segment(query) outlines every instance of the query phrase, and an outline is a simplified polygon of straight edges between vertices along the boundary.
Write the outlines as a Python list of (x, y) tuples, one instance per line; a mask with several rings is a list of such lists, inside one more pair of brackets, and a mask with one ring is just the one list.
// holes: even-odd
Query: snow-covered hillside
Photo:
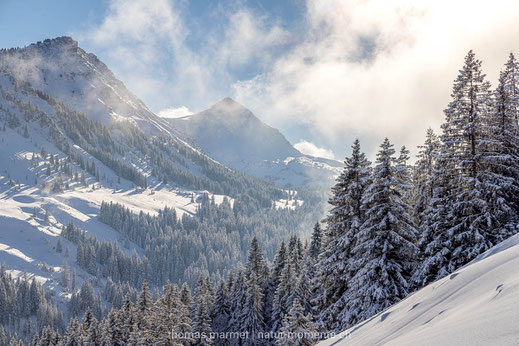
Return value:
[[(294, 191), (281, 190), (271, 183), (239, 172), (220, 163), (181, 139), (169, 123), (155, 115), (116, 78), (105, 65), (92, 54), (84, 52), (71, 38), (62, 37), (21, 48), (0, 50), (0, 261), (14, 277), (36, 278), (57, 298), (57, 305), (65, 302), (74, 289), (61, 284), (65, 264), (77, 272), (77, 289), (85, 279), (91, 280), (97, 293), (102, 294), (110, 276), (106, 271), (107, 266), (96, 254), (102, 246), (114, 248), (112, 266), (117, 267), (121, 260), (139, 262), (148, 271), (132, 283), (134, 290), (144, 278), (159, 287), (167, 280), (192, 283), (203, 273), (217, 280), (244, 258), (248, 244), (257, 231), (271, 258), (280, 241), (309, 221), (313, 223), (312, 212), (295, 210), (308, 204)], [(125, 226), (133, 222), (132, 235), (123, 234), (123, 222), (101, 222), (99, 216), (102, 202), (114, 203), (126, 217)], [(90, 248), (93, 270), (77, 263), (80, 244)], [(84, 239), (74, 241), (64, 236), (64, 230), (71, 221), (83, 232)], [(159, 216), (169, 210), (167, 225), (159, 223)], [(196, 215), (205, 208), (204, 217)]]
[[(61, 237), (63, 252), (56, 252), (57, 243), (63, 227), (72, 221), (89, 235), (105, 241), (121, 241), (121, 234), (98, 220), (99, 209), (102, 201), (111, 201), (125, 205), (137, 214), (141, 211), (154, 215), (166, 206), (174, 208), (178, 215), (193, 215), (199, 206), (199, 200), (204, 191), (193, 191), (157, 183), (145, 190), (124, 179), (117, 180), (117, 175), (97, 160), (88, 155), (100, 168), (105, 175), (105, 179), (98, 183), (92, 174), (86, 174), (86, 186), (79, 181), (68, 181), (69, 187), (58, 193), (53, 193), (41, 188), (42, 184), (54, 181), (57, 175), (53, 172), (49, 177), (46, 173), (47, 166), (41, 159), (33, 159), (33, 153), (39, 151), (39, 146), (45, 147), (49, 156), (53, 155), (55, 159), (65, 159), (65, 155), (61, 152), (38, 131), (32, 131), (30, 139), (26, 139), (19, 133), (7, 127), (0, 135), (1, 146), (0, 159), (2, 166), (0, 173), (0, 264), (5, 264), (8, 272), (17, 278), (27, 274), (27, 278), (35, 277), (48, 289), (52, 290), (56, 296), (69, 297), (68, 293), (59, 285), (63, 263), (66, 261), (78, 273), (77, 282), (79, 287), (85, 278), (92, 278), (89, 274), (75, 264), (77, 246)], [(141, 255), (144, 251), (132, 243), (127, 250), (127, 254), (135, 249)], [(221, 203), (224, 196), (215, 194), (215, 203)], [(72, 171), (81, 171), (80, 167), (72, 164)], [(49, 222), (44, 220), (48, 210)]]
[(265, 124), (244, 106), (229, 98), (225, 98), (205, 111), (184, 117), (168, 120), (178, 132), (184, 134), (185, 138), (197, 144), (208, 155), (229, 166), (242, 172), (275, 182), (279, 186), (300, 186), (306, 184), (330, 185), (337, 174), (342, 163), (332, 160), (308, 156), (303, 154), (293, 147), (279, 131)]
[(517, 345), (519, 338), (519, 235), (515, 235), (491, 249), (466, 266), (418, 291), (392, 307), (345, 331), (337, 337), (324, 341), (319, 345), (473, 345)]

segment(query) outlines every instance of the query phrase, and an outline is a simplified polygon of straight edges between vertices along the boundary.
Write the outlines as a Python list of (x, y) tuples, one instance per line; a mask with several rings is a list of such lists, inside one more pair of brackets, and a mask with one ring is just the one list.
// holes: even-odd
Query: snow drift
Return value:
[(324, 341), (319, 345), (501, 345), (517, 345), (519, 341), (519, 235), (515, 235), (486, 252), (464, 267), (416, 292), (394, 306), (347, 330), (337, 337)]

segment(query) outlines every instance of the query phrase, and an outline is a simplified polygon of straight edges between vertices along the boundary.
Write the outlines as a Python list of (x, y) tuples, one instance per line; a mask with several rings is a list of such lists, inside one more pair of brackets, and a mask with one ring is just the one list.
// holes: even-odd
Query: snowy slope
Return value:
[[(46, 165), (41, 162), (34, 166), (31, 160), (35, 143), (45, 147), (51, 155), (57, 155), (60, 159), (66, 157), (53, 144), (46, 140), (43, 134), (33, 131), (29, 140), (16, 131), (6, 128), (5, 132), (0, 131), (0, 142), (2, 146), (0, 153), (1, 168), (0, 173), (0, 264), (5, 264), (9, 272), (15, 277), (25, 275), (29, 278), (35, 277), (58, 297), (66, 298), (70, 292), (65, 292), (59, 284), (61, 276), (60, 270), (65, 260), (78, 273), (78, 286), (84, 279), (92, 277), (75, 264), (76, 252), (76, 245), (61, 237), (64, 252), (56, 253), (56, 246), (62, 227), (72, 221), (90, 235), (95, 235), (99, 240), (114, 241), (121, 241), (121, 235), (110, 227), (98, 221), (97, 217), (102, 200), (123, 204), (138, 214), (141, 210), (146, 213), (155, 214), (166, 206), (175, 208), (178, 215), (194, 213), (199, 205), (197, 201), (205, 191), (194, 191), (168, 186), (158, 183), (146, 190), (136, 187), (130, 182), (123, 179), (115, 186), (111, 187), (105, 182), (96, 182), (92, 175), (86, 174), (88, 187), (76, 182), (70, 181), (70, 188), (60, 193), (49, 193), (41, 189), (41, 183), (55, 179), (55, 174), (47, 177), (45, 171)], [(115, 174), (102, 165), (102, 163), (90, 157), (108, 175), (107, 179), (116, 180)], [(135, 249), (141, 255), (144, 250), (131, 243), (128, 253)], [(48, 224), (44, 222), (45, 209), (50, 211), (50, 220)], [(224, 196), (215, 194), (215, 202), (220, 204)], [(69, 257), (65, 258), (65, 248), (69, 249)], [(15, 183), (15, 187), (9, 184), (10, 179)], [(39, 183), (35, 185), (34, 180), (38, 179)], [(32, 216), (36, 208), (36, 217)], [(194, 202), (190, 199), (194, 195)]]
[(422, 289), (390, 308), (346, 331), (337, 337), (327, 340), (319, 345), (519, 345), (519, 235), (515, 235), (485, 253), (466, 266), (452, 274)]
[(275, 182), (279, 186), (298, 186), (306, 184), (330, 184), (342, 165), (336, 161), (304, 155), (294, 148), (279, 131), (265, 124), (250, 111), (242, 105), (229, 98), (225, 98), (205, 111), (185, 117), (168, 120), (178, 132), (183, 134), (185, 138), (190, 139), (199, 146), (208, 155), (225, 164), (242, 172)]

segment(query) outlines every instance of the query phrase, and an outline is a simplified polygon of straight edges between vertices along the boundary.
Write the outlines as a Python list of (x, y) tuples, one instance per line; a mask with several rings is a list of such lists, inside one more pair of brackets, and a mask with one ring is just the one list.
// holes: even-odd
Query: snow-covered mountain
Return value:
[(519, 319), (519, 235), (515, 235), (486, 252), (464, 267), (416, 292), (397, 304), (365, 321), (318, 345), (478, 345), (517, 345), (519, 338), (519, 330), (517, 326)]
[[(122, 259), (140, 264), (150, 272), (139, 272), (155, 285), (161, 285), (162, 278), (153, 283), (159, 271), (164, 278), (192, 283), (202, 273), (210, 274), (216, 281), (227, 270), (241, 261), (255, 231), (271, 257), (280, 241), (309, 220), (313, 223), (311, 211), (296, 211), (297, 207), (305, 208), (307, 204), (293, 191), (285, 191), (271, 183), (237, 171), (219, 162), (183, 140), (168, 122), (152, 113), (97, 57), (84, 51), (70, 37), (59, 37), (22, 48), (0, 49), (0, 225), (0, 264), (6, 264), (7, 271), (15, 277), (35, 278), (55, 295), (58, 306), (71, 296), (71, 289), (60, 284), (65, 262), (77, 273), (77, 288), (86, 279), (92, 280), (98, 294), (108, 285), (107, 263), (101, 264), (99, 257), (92, 257), (93, 268), (100, 266), (96, 276), (78, 261), (79, 244), (86, 241), (94, 253), (100, 246), (117, 248), (118, 259), (109, 260), (112, 266)], [(102, 202), (119, 204), (127, 220), (118, 217), (109, 225), (99, 219)], [(71, 221), (84, 232), (84, 239), (64, 238), (63, 231)], [(137, 215), (144, 234), (137, 235), (136, 226), (128, 230), (128, 215)], [(169, 214), (166, 226), (159, 226), (158, 215)], [(164, 239), (159, 250), (149, 244)], [(223, 224), (210, 221), (216, 214)], [(205, 206), (204, 217), (195, 215)]]
[(169, 130), (168, 124), (150, 111), (145, 104), (129, 91), (114, 75), (94, 54), (86, 53), (71, 37), (59, 37), (32, 44), (22, 49), (12, 49), (5, 51), (1, 56), (1, 66), (4, 71), (8, 71), (14, 78), (30, 83), (33, 88), (41, 91), (64, 103), (69, 107), (85, 114), (91, 119), (98, 122), (107, 127), (117, 121), (125, 120), (137, 125), (148, 134), (156, 134)]
[(305, 155), (295, 149), (279, 131), (265, 124), (244, 106), (229, 98), (225, 98), (208, 109), (199, 113), (179, 118), (168, 119), (178, 133), (182, 133), (185, 139), (197, 144), (208, 155), (229, 166), (242, 172), (275, 182), (279, 186), (300, 186), (306, 184), (331, 184), (341, 164), (337, 161)]
[(16, 112), (25, 112), (29, 127), (37, 121), (36, 130), (43, 123), (53, 128), (55, 142), (66, 137), (72, 146), (77, 145), (105, 163), (118, 166), (119, 175), (125, 173), (126, 177), (142, 175), (136, 179), (129, 179), (142, 186), (143, 176), (150, 175), (161, 180), (167, 180), (183, 187), (212, 190), (219, 193), (233, 194), (228, 191), (235, 184), (228, 181), (231, 176), (244, 181), (251, 187), (258, 184), (270, 190), (265, 183), (227, 168), (180, 139), (168, 122), (152, 113), (137, 97), (130, 92), (96, 56), (85, 52), (70, 37), (61, 37), (24, 47), (0, 51), (0, 86), (2, 93), (2, 112), (16, 125)]

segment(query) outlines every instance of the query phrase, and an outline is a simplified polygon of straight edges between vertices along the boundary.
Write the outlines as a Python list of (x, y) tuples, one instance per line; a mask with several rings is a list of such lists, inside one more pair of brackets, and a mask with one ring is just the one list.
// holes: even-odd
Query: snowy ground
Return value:
[(519, 234), (491, 249), (469, 264), (452, 274), (422, 289), (394, 306), (362, 323), (344, 332), (342, 336), (325, 341), (319, 345), (519, 345)]
[[(49, 177), (45, 173), (47, 165), (40, 160), (37, 166), (32, 165), (33, 152), (38, 153), (43, 145), (50, 154), (65, 157), (42, 134), (35, 130), (31, 131), (31, 139), (26, 139), (18, 132), (7, 128), (5, 132), (0, 132), (0, 161), (2, 168), (0, 172), (0, 264), (5, 264), (9, 272), (15, 277), (37, 278), (45, 287), (53, 290), (57, 296), (67, 297), (68, 292), (64, 292), (59, 284), (61, 277), (60, 270), (66, 260), (72, 269), (76, 269), (78, 277), (78, 286), (90, 275), (75, 265), (76, 253), (76, 245), (62, 238), (63, 253), (56, 253), (56, 246), (62, 227), (72, 221), (78, 226), (101, 240), (114, 241), (120, 240), (119, 234), (110, 227), (98, 221), (97, 216), (102, 201), (118, 203), (125, 205), (137, 214), (142, 210), (146, 213), (155, 214), (166, 206), (175, 209), (178, 216), (194, 214), (204, 191), (191, 191), (157, 182), (150, 178), (148, 189), (135, 188), (131, 182), (122, 179), (116, 184), (117, 176), (99, 161), (95, 161), (105, 176), (105, 180), (97, 183), (93, 176), (87, 174), (88, 187), (77, 182), (68, 180), (69, 188), (60, 193), (46, 193), (40, 190), (42, 182), (56, 178), (56, 172)], [(121, 249), (130, 253), (134, 248), (140, 255), (144, 251), (134, 244), (130, 244), (130, 249)], [(44, 222), (45, 210), (49, 210), (51, 216), (48, 224)], [(215, 195), (215, 202), (220, 204), (225, 196)], [(69, 258), (65, 257), (65, 248), (69, 249)], [(75, 172), (77, 167), (71, 164)], [(11, 180), (15, 185), (8, 184)], [(33, 216), (34, 208), (37, 215)]]

